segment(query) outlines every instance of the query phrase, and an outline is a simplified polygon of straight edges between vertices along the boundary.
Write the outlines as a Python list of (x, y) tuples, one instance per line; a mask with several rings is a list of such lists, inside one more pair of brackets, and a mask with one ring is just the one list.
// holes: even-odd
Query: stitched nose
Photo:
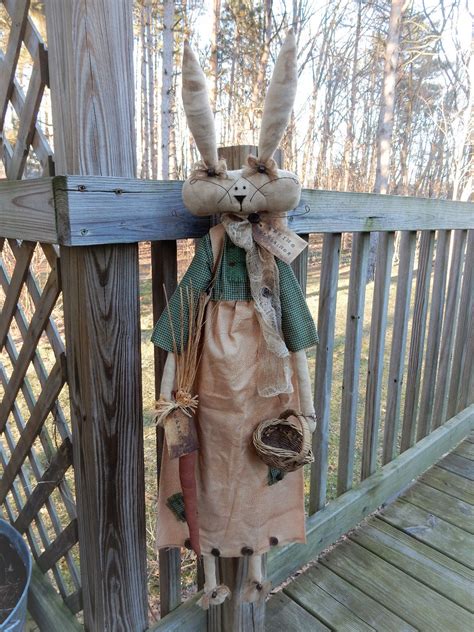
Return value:
[(241, 205), (246, 196), (246, 195), (234, 195), (234, 197)]

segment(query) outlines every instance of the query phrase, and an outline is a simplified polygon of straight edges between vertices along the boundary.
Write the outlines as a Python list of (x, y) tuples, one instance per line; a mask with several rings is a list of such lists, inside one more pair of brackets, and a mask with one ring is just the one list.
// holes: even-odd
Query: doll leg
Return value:
[(203, 560), (205, 581), (204, 586), (204, 593), (198, 602), (198, 604), (202, 609), (207, 610), (210, 605), (218, 605), (224, 602), (227, 597), (230, 596), (230, 591), (228, 587), (222, 584), (217, 586), (216, 571), (216, 567), (217, 559), (213, 555), (203, 554)]
[(242, 601), (251, 603), (264, 601), (271, 589), (271, 581), (263, 581), (262, 562), (262, 555), (253, 555), (249, 557), (246, 586), (245, 584)]

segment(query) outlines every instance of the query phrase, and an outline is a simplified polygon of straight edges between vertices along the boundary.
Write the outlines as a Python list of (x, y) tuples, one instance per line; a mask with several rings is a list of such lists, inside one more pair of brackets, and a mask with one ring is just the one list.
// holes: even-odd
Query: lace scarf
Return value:
[(253, 236), (252, 224), (246, 219), (242, 219), (229, 214), (222, 214), (222, 223), (228, 236), (235, 245), (245, 250), (246, 254), (246, 264), (250, 285), (250, 289), (261, 331), (258, 353), (257, 380), (257, 389), (260, 396), (269, 397), (293, 392), (291, 378), (292, 374), (290, 360), (290, 353), (284, 341), (282, 330), (282, 318), (280, 298), (279, 273), (274, 255), (257, 243)]

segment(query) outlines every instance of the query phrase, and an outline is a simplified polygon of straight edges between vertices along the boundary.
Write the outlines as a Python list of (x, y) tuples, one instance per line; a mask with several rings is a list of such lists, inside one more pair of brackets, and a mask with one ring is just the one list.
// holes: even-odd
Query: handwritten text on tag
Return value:
[(261, 223), (252, 225), (254, 241), (286, 263), (289, 264), (308, 246), (307, 242), (301, 238), (295, 233), (287, 229), (281, 229), (265, 223)]

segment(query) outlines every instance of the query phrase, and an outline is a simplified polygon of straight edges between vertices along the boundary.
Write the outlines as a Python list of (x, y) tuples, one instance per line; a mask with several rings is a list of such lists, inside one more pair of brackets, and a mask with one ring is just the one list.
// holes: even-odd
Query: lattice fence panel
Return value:
[[(82, 609), (70, 424), (64, 411), (68, 409), (61, 289), (59, 248), (45, 244), (7, 239), (0, 237), (0, 382), (3, 393), (0, 409), (0, 515), (10, 521), (27, 539), (34, 557), (42, 571), (50, 576), (68, 606), (74, 613)], [(53, 153), (45, 120), (49, 117), (48, 63), (46, 46), (33, 20), (33, 8), (29, 0), (4, 0), (0, 7), (1, 42), (0, 61), (0, 102), (1, 154), (6, 177), (10, 180), (54, 174)]]

